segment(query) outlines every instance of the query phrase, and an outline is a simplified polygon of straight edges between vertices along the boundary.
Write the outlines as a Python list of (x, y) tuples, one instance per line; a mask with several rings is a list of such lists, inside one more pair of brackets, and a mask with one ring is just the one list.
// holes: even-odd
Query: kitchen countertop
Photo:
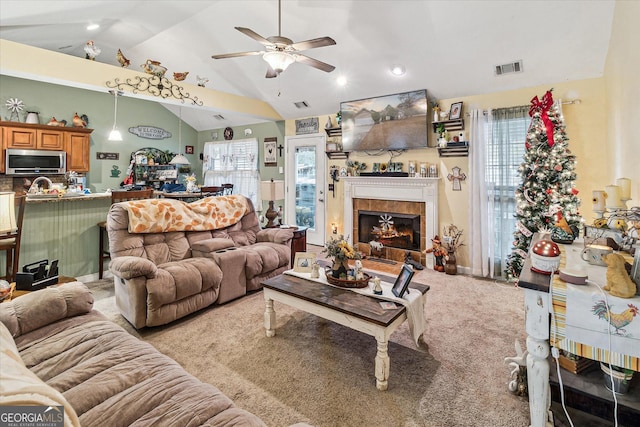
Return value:
[(27, 195), (26, 203), (29, 204), (55, 203), (64, 202), (76, 202), (94, 200), (106, 199), (111, 200), (111, 193), (96, 193), (79, 195), (60, 197), (45, 196), (39, 195), (33, 196)]

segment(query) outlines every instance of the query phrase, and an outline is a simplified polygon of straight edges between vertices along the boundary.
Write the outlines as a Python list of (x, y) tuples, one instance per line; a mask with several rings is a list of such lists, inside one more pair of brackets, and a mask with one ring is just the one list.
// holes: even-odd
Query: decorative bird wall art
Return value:
[(123, 68), (127, 68), (130, 64), (130, 60), (125, 57), (121, 50), (122, 49), (118, 49), (116, 56), (116, 58), (118, 62)]
[(85, 54), (86, 54), (85, 58), (91, 60), (95, 60), (96, 57), (101, 54), (101, 49), (95, 45), (95, 44), (93, 40), (89, 40), (86, 44), (84, 48)]

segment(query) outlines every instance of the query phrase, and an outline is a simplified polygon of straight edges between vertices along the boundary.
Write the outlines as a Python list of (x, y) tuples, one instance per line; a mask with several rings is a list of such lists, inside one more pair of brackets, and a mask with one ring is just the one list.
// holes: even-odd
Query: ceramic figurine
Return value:
[(74, 127), (79, 127), (84, 128), (87, 126), (88, 122), (88, 117), (85, 115), (79, 116), (76, 111), (73, 118), (72, 119), (72, 123)]
[(130, 60), (126, 58), (120, 49), (118, 49), (116, 56), (118, 62), (123, 68), (127, 68), (130, 64)]
[(360, 280), (364, 279), (364, 275), (362, 261), (360, 260), (356, 260), (355, 263), (355, 268), (354, 275), (356, 280)]
[(187, 76), (190, 73), (188, 72), (173, 72), (174, 80), (179, 81), (184, 81)]
[(312, 268), (310, 277), (313, 278), (319, 278), (319, 265), (316, 261), (312, 264)]
[(91, 60), (95, 60), (96, 57), (101, 53), (101, 49), (96, 46), (93, 40), (89, 40), (86, 44), (84, 48), (84, 50), (86, 54), (85, 58)]
[(141, 64), (141, 68), (148, 74), (154, 75), (158, 77), (163, 78), (165, 73), (166, 73), (167, 69), (166, 67), (159, 65), (162, 63), (148, 59), (145, 64)]
[(52, 126), (59, 126), (59, 124), (55, 117), (52, 117), (47, 124), (47, 125)]
[(196, 76), (197, 84), (197, 86), (204, 87), (205, 87), (205, 85), (209, 80), (208, 78), (199, 76)]
[(373, 293), (377, 295), (382, 295), (383, 291), (381, 285), (381, 281), (379, 277), (375, 277), (373, 280), (374, 286)]

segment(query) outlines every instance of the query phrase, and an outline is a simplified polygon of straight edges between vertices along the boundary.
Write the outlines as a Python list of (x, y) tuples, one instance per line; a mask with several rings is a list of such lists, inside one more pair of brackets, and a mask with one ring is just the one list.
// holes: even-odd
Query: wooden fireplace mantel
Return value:
[[(362, 176), (356, 177), (342, 177), (344, 192), (344, 229), (348, 234), (347, 239), (353, 245), (354, 227), (354, 199), (365, 199), (424, 203), (425, 209), (425, 237), (431, 238), (439, 232), (438, 215), (438, 177), (433, 178)], [(427, 264), (432, 263), (432, 259), (428, 257)]]

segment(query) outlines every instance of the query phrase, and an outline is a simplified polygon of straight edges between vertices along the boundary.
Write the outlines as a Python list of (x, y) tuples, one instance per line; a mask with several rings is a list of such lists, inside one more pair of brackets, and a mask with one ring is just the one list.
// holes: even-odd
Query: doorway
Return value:
[(326, 233), (325, 214), (325, 204), (326, 182), (325, 172), (326, 166), (325, 152), (326, 136), (321, 134), (308, 135), (291, 137), (285, 137), (285, 144), (287, 152), (287, 168), (285, 177), (286, 189), (285, 217), (286, 223), (309, 227), (306, 234), (308, 244), (324, 246)]

